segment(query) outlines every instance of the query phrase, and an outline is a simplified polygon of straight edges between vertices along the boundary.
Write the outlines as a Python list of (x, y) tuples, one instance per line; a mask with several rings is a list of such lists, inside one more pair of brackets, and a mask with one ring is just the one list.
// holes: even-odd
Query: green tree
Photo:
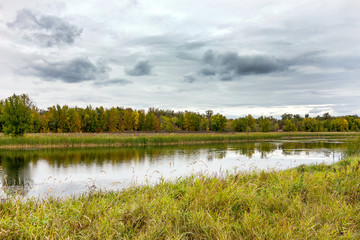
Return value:
[[(105, 109), (101, 106), (95, 109), (97, 116), (98, 122), (97, 127), (98, 125), (97, 132), (104, 132), (106, 129), (106, 122)], [(81, 119), (80, 120), (81, 122)]]
[(296, 125), (293, 123), (291, 119), (285, 119), (283, 129), (283, 131), (296, 131)]
[(238, 132), (245, 132), (246, 130), (246, 126), (245, 119), (243, 118), (239, 118), (234, 120), (233, 120), (231, 124), (231, 127), (233, 131)]
[(272, 123), (270, 119), (266, 117), (261, 116), (259, 119), (259, 123), (260, 131), (263, 132), (268, 132), (270, 131), (272, 127)]
[(138, 129), (141, 131), (145, 131), (146, 129), (146, 115), (144, 110), (139, 110), (139, 116)]
[(211, 128), (212, 125), (211, 120), (213, 119), (211, 119), (213, 115), (213, 111), (211, 110), (207, 110), (205, 115), (208, 120), (208, 124), (209, 130), (213, 130)]
[(40, 132), (41, 128), (41, 119), (39, 111), (34, 105), (31, 111), (31, 119), (30, 132), (32, 132), (36, 133)]
[(205, 117), (207, 116), (202, 116), (201, 119), (201, 125), (200, 123), (201, 127), (200, 125), (202, 131), (209, 131), (209, 122), (207, 118)]
[(190, 112), (186, 112), (184, 116), (184, 121), (183, 125), (185, 129), (185, 130), (190, 131), (198, 131), (200, 130), (201, 122), (201, 118), (199, 114), (194, 113)]
[(32, 109), (34, 105), (30, 99), (27, 94), (17, 95), (13, 94), (13, 95), (5, 100), (2, 110), (1, 120), (3, 123), (3, 130), (4, 134), (8, 135), (17, 136), (22, 136), (29, 131), (31, 123), (31, 117)]
[(97, 128), (97, 122), (98, 122), (97, 118), (97, 114), (95, 110), (93, 109), (91, 105), (81, 111), (81, 118), (82, 132), (96, 132)]
[(211, 117), (211, 125), (212, 123), (211, 129), (214, 131), (225, 131), (227, 125), (227, 121), (226, 117), (220, 114), (217, 114)]
[(155, 121), (156, 117), (154, 113), (153, 112), (149, 112), (146, 114), (145, 123), (145, 130), (150, 131), (154, 131), (155, 129), (155, 123), (156, 125)]
[(310, 118), (308, 117), (303, 119), (303, 123), (305, 130), (306, 131), (310, 132), (314, 132), (318, 130), (318, 124), (315, 118)]
[(4, 123), (2, 119), (3, 108), (4, 104), (5, 104), (3, 100), (0, 100), (0, 132), (2, 132), (3, 127), (3, 123)]
[(250, 115), (250, 114), (246, 116), (245, 119), (246, 128), (246, 132), (255, 131), (256, 127), (256, 123), (255, 120), (252, 115)]
[(176, 124), (179, 130), (184, 130), (184, 122), (185, 118), (183, 113), (181, 113), (177, 118)]

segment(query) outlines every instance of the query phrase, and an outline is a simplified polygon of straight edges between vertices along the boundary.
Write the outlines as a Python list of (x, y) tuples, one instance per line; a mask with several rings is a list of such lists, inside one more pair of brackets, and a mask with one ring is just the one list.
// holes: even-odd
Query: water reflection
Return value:
[(25, 196), (27, 192), (32, 183), (31, 174), (29, 164), (31, 160), (24, 155), (20, 153), (14, 153), (10, 155), (6, 154), (7, 155), (0, 154), (0, 167), (1, 165), (0, 177), (2, 186), (9, 186), (9, 193), (18, 193)]
[(251, 169), (284, 168), (293, 167), (303, 162), (307, 163), (327, 161), (335, 161), (340, 156), (341, 150), (345, 148), (345, 143), (326, 140), (318, 141), (294, 141), (256, 142), (229, 144), (197, 145), (184, 146), (142, 147), (100, 148), (81, 149), (23, 150), (12, 151), (6, 150), (0, 150), (0, 177), (3, 190), (5, 186), (10, 195), (16, 192), (28, 196), (36, 196), (57, 191), (56, 195), (70, 195), (85, 191), (87, 187), (93, 184), (99, 187), (108, 188), (120, 188), (136, 182), (142, 183), (146, 180), (152, 182), (158, 181), (159, 177), (174, 178), (198, 172), (215, 173), (221, 171), (230, 171), (234, 169), (247, 170)]

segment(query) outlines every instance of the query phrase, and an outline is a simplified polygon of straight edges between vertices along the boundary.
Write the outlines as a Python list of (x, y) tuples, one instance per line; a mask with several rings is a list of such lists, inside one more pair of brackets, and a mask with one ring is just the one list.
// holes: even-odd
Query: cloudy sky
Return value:
[(246, 114), (279, 116), (284, 113), (309, 113), (313, 116), (329, 112), (333, 115), (360, 114), (360, 0), (297, 1), (243, 0), (207, 0), (203, 1), (183, 0), (109, 0), (105, 1), (97, 0), (1, 0), (0, 8), (0, 98), (3, 99), (13, 94), (27, 93), (40, 108), (44, 109), (55, 104), (84, 107), (88, 105), (109, 107), (120, 106), (141, 109), (156, 107), (164, 109), (203, 111), (210, 109), (230, 117), (242, 116)]

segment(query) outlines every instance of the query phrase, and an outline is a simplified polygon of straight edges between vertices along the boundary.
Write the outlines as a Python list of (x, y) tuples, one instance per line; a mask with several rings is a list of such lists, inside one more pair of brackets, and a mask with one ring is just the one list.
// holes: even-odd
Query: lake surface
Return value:
[(333, 163), (341, 159), (342, 153), (346, 146), (346, 142), (324, 139), (322, 140), (298, 140), (257, 142), (245, 143), (178, 146), (126, 147), (67, 149), (29, 150), (0, 150), (0, 170), (1, 188), (0, 197), (5, 195), (5, 191), (11, 194), (17, 193), (27, 197), (44, 197), (49, 195), (62, 196), (68, 196), (84, 192), (90, 189), (100, 190), (118, 190), (133, 184), (156, 183), (162, 178), (172, 180), (193, 174), (205, 174), (213, 176), (221, 176), (227, 172), (275, 169), (285, 169), (295, 167), (302, 164), (327, 163)]

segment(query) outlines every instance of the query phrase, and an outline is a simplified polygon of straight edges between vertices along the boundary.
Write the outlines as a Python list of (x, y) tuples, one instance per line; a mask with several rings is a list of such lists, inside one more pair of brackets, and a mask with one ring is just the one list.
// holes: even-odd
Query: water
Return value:
[(26, 197), (43, 197), (51, 195), (62, 197), (79, 194), (90, 189), (103, 190), (118, 190), (134, 184), (153, 184), (159, 182), (161, 178), (173, 180), (193, 174), (206, 174), (212, 176), (224, 175), (226, 172), (292, 168), (302, 164), (324, 163), (333, 163), (341, 159), (342, 152), (346, 145), (343, 141), (326, 140), (281, 141), (223, 144), (181, 146), (147, 147), (96, 148), (80, 149), (26, 150), (16, 151), (0, 150), (0, 170), (1, 188), (0, 197), (5, 195), (5, 191), (11, 194), (20, 194)]

